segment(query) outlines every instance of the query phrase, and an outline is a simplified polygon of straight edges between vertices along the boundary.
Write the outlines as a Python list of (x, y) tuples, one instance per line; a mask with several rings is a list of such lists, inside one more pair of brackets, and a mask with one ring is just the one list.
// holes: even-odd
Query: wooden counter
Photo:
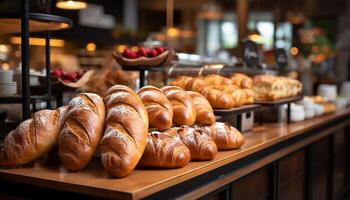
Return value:
[[(229, 151), (221, 151), (213, 161), (201, 162), (191, 162), (185, 167), (178, 169), (165, 170), (145, 169), (136, 169), (128, 177), (120, 179), (112, 178), (103, 168), (98, 159), (91, 162), (85, 171), (74, 173), (69, 173), (63, 167), (58, 164), (42, 164), (36, 163), (31, 166), (25, 166), (21, 168), (9, 169), (0, 169), (0, 180), (22, 183), (48, 188), (107, 198), (128, 199), (155, 198), (157, 194), (165, 196), (170, 194), (179, 195), (176, 191), (185, 190), (188, 198), (194, 198), (199, 196), (192, 191), (196, 190), (204, 192), (210, 192), (210, 188), (219, 187), (228, 182), (235, 180), (264, 165), (285, 154), (303, 144), (310, 142), (324, 134), (329, 134), (325, 130), (332, 129), (336, 129), (340, 126), (345, 126), (350, 124), (350, 108), (338, 112), (288, 125), (282, 124), (266, 124), (254, 128), (252, 132), (245, 133), (246, 141), (245, 145), (239, 150)], [(194, 189), (185, 188), (192, 184)], [(214, 186), (211, 180), (216, 180)], [(196, 181), (199, 185), (193, 185)], [(291, 147), (288, 151), (287, 146)]]

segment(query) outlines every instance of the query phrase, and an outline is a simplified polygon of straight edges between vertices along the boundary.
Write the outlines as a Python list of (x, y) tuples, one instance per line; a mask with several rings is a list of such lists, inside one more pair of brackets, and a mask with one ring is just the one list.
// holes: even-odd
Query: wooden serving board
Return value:
[[(0, 180), (4, 180), (34, 185), (46, 188), (50, 188), (101, 197), (123, 199), (140, 199), (206, 173), (268, 148), (279, 143), (331, 122), (350, 115), (350, 107), (339, 112), (287, 125), (283, 124), (268, 124), (263, 126), (255, 127), (252, 132), (245, 134), (246, 142), (240, 150), (224, 151), (219, 152), (215, 159), (211, 161), (195, 162), (191, 162), (184, 168), (163, 170), (157, 169), (135, 169), (129, 176), (119, 179), (111, 177), (103, 168), (99, 160), (92, 161), (84, 171), (78, 172), (67, 172), (62, 165), (54, 162), (48, 162), (43, 164), (37, 163), (19, 168), (5, 169), (0, 169)], [(237, 174), (236, 179), (246, 174), (243, 167), (232, 172)], [(345, 121), (349, 124), (349, 120)]]

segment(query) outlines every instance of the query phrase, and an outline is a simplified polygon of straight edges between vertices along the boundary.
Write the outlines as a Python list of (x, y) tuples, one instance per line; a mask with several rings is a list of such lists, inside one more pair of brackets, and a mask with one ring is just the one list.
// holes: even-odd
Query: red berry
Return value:
[(164, 48), (160, 47), (155, 47), (154, 49), (156, 50), (158, 54), (160, 54), (164, 52), (165, 51)]
[(67, 79), (71, 81), (76, 81), (77, 79), (77, 73), (76, 72), (72, 72), (68, 74), (67, 75)]
[(70, 83), (71, 81), (67, 79), (63, 80), (64, 83)]
[(139, 57), (137, 54), (129, 49), (126, 48), (123, 53), (122, 56), (127, 58), (134, 59)]
[(148, 50), (146, 48), (142, 47), (138, 50), (137, 55), (141, 57), (142, 56), (147, 57), (148, 54)]
[(148, 57), (156, 57), (158, 54), (156, 50), (154, 49), (150, 50), (148, 53)]
[(52, 75), (56, 77), (56, 78), (60, 78), (63, 74), (61, 70), (59, 69), (55, 69), (52, 71)]

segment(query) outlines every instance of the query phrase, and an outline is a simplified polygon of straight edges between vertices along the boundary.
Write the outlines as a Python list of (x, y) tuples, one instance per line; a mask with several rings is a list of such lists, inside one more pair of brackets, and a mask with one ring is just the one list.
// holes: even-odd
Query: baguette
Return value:
[(91, 159), (101, 139), (104, 130), (105, 118), (105, 106), (103, 100), (99, 95), (91, 93), (81, 93), (70, 101), (65, 124), (58, 138), (59, 150), (58, 154), (62, 161), (65, 168), (71, 171), (75, 171), (82, 170), (88, 163)]
[(100, 143), (102, 165), (115, 177), (123, 177), (128, 175), (135, 168), (143, 153), (147, 142), (148, 127), (149, 123), (147, 111), (138, 95), (129, 87), (120, 85), (116, 85), (108, 89), (107, 94), (105, 98), (105, 102), (107, 110), (106, 129), (103, 137)]
[(67, 110), (66, 106), (58, 108), (57, 110), (42, 110), (35, 113), (31, 119), (28, 119), (19, 124), (17, 128), (9, 133), (5, 139), (3, 145), (0, 149), (0, 165), (3, 166), (19, 165), (28, 163), (42, 156), (47, 153), (56, 146), (58, 136), (62, 128), (64, 123)]

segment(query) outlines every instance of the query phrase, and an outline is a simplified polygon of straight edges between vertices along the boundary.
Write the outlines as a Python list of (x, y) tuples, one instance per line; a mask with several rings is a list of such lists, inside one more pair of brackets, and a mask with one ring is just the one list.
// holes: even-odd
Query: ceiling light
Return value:
[(56, 4), (56, 7), (61, 9), (70, 10), (78, 10), (85, 9), (87, 7), (87, 3), (85, 1), (79, 0), (58, 0)]

